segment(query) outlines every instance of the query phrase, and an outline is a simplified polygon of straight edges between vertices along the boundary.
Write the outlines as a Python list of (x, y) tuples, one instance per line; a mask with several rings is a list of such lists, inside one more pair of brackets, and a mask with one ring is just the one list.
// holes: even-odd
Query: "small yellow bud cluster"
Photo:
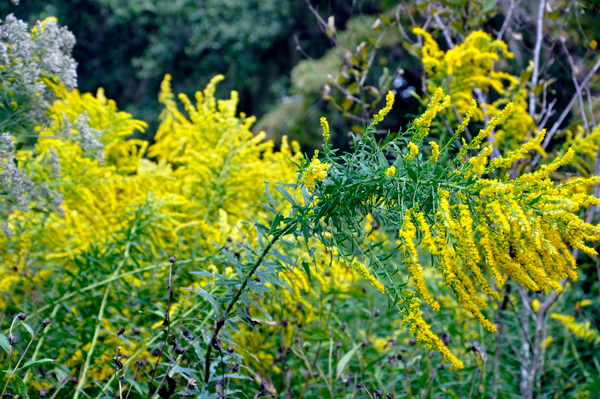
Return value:
[(428, 143), (431, 145), (432, 149), (432, 151), (430, 159), (430, 163), (436, 163), (438, 159), (440, 153), (440, 149), (438, 144), (435, 142), (432, 141)]
[(408, 145), (408, 148), (409, 152), (405, 155), (403, 156), (404, 160), (409, 161), (413, 160), (418, 153), (419, 151), (418, 147), (412, 142), (411, 141)]
[(370, 281), (373, 286), (375, 286), (380, 293), (385, 294), (385, 289), (383, 285), (376, 277), (372, 276), (369, 272), (365, 267), (365, 266), (357, 262), (352, 263), (354, 267), (359, 273), (363, 275), (366, 280)]
[(385, 170), (385, 174), (388, 178), (394, 176), (396, 174), (396, 170), (395, 166), (391, 166)]
[(321, 163), (318, 157), (318, 150), (316, 150), (315, 155), (311, 161), (307, 169), (303, 173), (301, 178), (301, 182), (308, 188), (315, 188), (315, 181), (320, 181), (324, 180), (327, 176), (327, 171), (330, 167), (330, 164), (326, 163)]
[(328, 123), (325, 117), (321, 117), (320, 120), (321, 125), (323, 130), (323, 135), (325, 144), (327, 144), (330, 138), (330, 131)]

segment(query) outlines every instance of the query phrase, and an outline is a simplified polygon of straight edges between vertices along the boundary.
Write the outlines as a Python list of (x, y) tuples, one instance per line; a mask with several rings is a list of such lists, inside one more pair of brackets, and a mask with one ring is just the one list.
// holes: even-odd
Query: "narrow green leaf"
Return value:
[(15, 373), (12, 377), (16, 384), (18, 392), (22, 399), (29, 399), (28, 392), (25, 384), (21, 378), (21, 377), (16, 374)]
[(19, 323), (25, 328), (32, 338), (33, 338), (35, 334), (32, 328), (27, 324), (23, 322)]
[(339, 379), (349, 361), (350, 361), (357, 351), (360, 348), (361, 344), (356, 344), (352, 349), (341, 358), (337, 365), (336, 370), (336, 379)]
[(0, 346), (8, 353), (10, 353), (10, 344), (7, 337), (1, 334), (0, 335)]
[(311, 276), (310, 270), (310, 266), (307, 262), (303, 261), (302, 264), (302, 265), (304, 269), (307, 274), (309, 281), (312, 281)]
[(47, 364), (57, 364), (55, 360), (49, 358), (45, 358), (43, 359), (35, 360), (27, 362), (22, 366), (18, 370), (23, 370), (32, 367), (36, 367)]

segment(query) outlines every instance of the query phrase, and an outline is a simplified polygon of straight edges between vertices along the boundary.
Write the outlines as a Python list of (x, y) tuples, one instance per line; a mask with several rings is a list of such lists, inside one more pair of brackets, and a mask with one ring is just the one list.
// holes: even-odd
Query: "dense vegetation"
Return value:
[[(0, 336), (3, 397), (134, 398), (318, 397), (419, 398), (600, 397), (599, 321), (600, 263), (596, 250), (599, 239), (600, 127), (596, 124), (599, 58), (593, 25), (599, 18), (594, 4), (582, 2), (385, 2), (347, 5), (335, 1), (329, 10), (309, 2), (191, 2), (116, 2), (97, 0), (81, 3), (109, 14), (86, 13), (84, 38), (101, 32), (118, 37), (129, 31), (136, 55), (85, 40), (83, 46), (63, 24), (78, 7), (3, 4), (0, 8), (30, 15), (55, 14), (29, 25), (12, 14), (3, 14), (0, 26)], [(287, 84), (265, 61), (283, 39), (305, 60), (277, 67), (289, 76), (291, 96), (268, 109), (274, 93), (265, 92), (266, 81)], [(219, 95), (222, 84), (254, 92), (245, 101), (260, 97), (261, 121), (238, 110), (240, 94)], [(290, 21), (322, 34), (316, 45), (289, 36)], [(233, 75), (230, 79), (216, 73), (201, 92), (178, 94), (204, 78), (204, 69)], [(101, 67), (86, 60), (78, 80), (77, 63), (87, 50), (111, 62)], [(121, 90), (134, 72), (139, 84), (134, 95)], [(109, 97), (114, 94), (132, 105), (124, 113)], [(107, 76), (86, 76), (87, 68), (106, 68)], [(101, 79), (106, 88), (88, 94), (76, 87), (97, 87)], [(262, 82), (249, 87), (244, 76), (261, 76)], [(147, 95), (161, 81), (156, 102)]]

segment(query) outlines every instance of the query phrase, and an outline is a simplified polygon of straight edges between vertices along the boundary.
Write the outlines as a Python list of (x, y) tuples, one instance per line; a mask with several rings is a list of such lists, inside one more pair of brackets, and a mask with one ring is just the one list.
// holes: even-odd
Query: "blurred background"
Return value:
[[(326, 115), (332, 125), (334, 145), (343, 148), (348, 147), (348, 134), (354, 125), (363, 125), (336, 111), (328, 97), (327, 74), (339, 76), (344, 61), (305, 0), (21, 0), (19, 4), (5, 0), (0, 3), (0, 17), (12, 13), (32, 26), (37, 21), (53, 15), (74, 34), (77, 40), (73, 55), (77, 63), (79, 91), (95, 93), (99, 87), (105, 88), (107, 97), (115, 100), (120, 108), (149, 123), (150, 127), (143, 137), (152, 142), (161, 107), (157, 100), (160, 83), (167, 72), (172, 75), (174, 92), (192, 95), (203, 88), (214, 75), (223, 74), (227, 79), (218, 86), (217, 97), (228, 97), (231, 90), (239, 91), (240, 98), (239, 111), (258, 117), (252, 131), (264, 130), (278, 145), (283, 134), (300, 142), (304, 152), (310, 152), (320, 144), (319, 117)], [(385, 74), (393, 77), (390, 88), (399, 94), (394, 110), (385, 127), (396, 129), (406, 124), (419, 110), (419, 101), (412, 96), (421, 94), (421, 64), (399, 30), (395, 28), (386, 33), (369, 71), (369, 79), (376, 80)], [(322, 17), (334, 16), (334, 21), (327, 20), (351, 50), (364, 41), (370, 44), (379, 37), (373, 26), (378, 17), (401, 18), (406, 30), (412, 23), (406, 13), (398, 14), (398, 6), (417, 16), (428, 2), (380, 0), (312, 0), (311, 4)], [(499, 65), (500, 69), (522, 71), (529, 62), (534, 44), (536, 1), (519, 1), (515, 17), (516, 29), (510, 29), (504, 37), (515, 57), (511, 65)], [(596, 0), (577, 1), (578, 10), (563, 31), (576, 33), (569, 39), (574, 47), (570, 49), (580, 67), (595, 40), (600, 40), (600, 31), (593, 26), (600, 2)], [(499, 31), (511, 1), (473, 1), (472, 13), (463, 17), (468, 30), (477, 27), (491, 33)], [(547, 73), (560, 79), (553, 87), (557, 96), (556, 110), (567, 103), (573, 93), (569, 66), (557, 56), (558, 62), (549, 63)], [(442, 1), (446, 7), (459, 9), (464, 1)], [(547, 10), (550, 17), (560, 8)]]

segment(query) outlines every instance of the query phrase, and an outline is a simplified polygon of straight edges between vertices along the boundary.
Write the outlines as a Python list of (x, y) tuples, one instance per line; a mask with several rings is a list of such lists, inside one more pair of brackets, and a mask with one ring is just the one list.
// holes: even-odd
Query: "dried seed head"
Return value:
[(122, 375), (118, 377), (119, 381), (124, 381), (125, 377), (126, 376)]
[(38, 390), (39, 395), (41, 398), (45, 398), (47, 394), (47, 388), (43, 388)]
[(10, 334), (8, 338), (9, 340), (9, 344), (12, 346), (16, 345), (17, 341), (18, 343), (18, 339), (15, 335), (11, 334)]
[(234, 351), (234, 347), (230, 345), (229, 347), (228, 345), (228, 350), (227, 348), (228, 353), (232, 354)]
[(430, 352), (429, 350), (428, 357), (431, 358), (433, 357), (435, 352), (432, 350)]
[(296, 307), (297, 307), (298, 310), (302, 310), (304, 309), (304, 305), (302, 303), (298, 303)]
[(120, 327), (117, 332), (117, 336), (119, 336), (123, 335), (126, 330), (124, 327)]
[(169, 258), (169, 262), (173, 264), (175, 263), (176, 259), (177, 258), (173, 255)]
[(376, 309), (374, 313), (374, 317), (378, 317), (381, 313), (382, 312), (378, 309)]
[(442, 363), (440, 363), (435, 367), (439, 370), (441, 370), (445, 368), (444, 364)]
[(283, 318), (280, 323), (281, 326), (285, 328), (286, 327), (288, 326), (288, 320), (289, 322), (288, 318)]
[(3, 398), (9, 398), (13, 397), (12, 393), (8, 392), (7, 392), (3, 394), (2, 397)]
[(234, 372), (238, 372), (239, 370), (239, 366), (238, 364), (234, 364), (231, 368), (231, 371)]
[(344, 330), (348, 327), (348, 324), (345, 322), (344, 322), (340, 325), (339, 329), (343, 331)]
[(380, 389), (376, 389), (373, 393), (374, 398), (380, 398), (382, 395), (382, 391)]
[(362, 391), (363, 387), (364, 387), (362, 383), (358, 383), (357, 386), (358, 392), (361, 393), (362, 393)]
[(367, 347), (369, 344), (369, 342), (367, 341), (365, 341), (361, 343), (362, 347)]
[(386, 396), (387, 399), (391, 399), (393, 398), (393, 394), (392, 393), (388, 393)]
[(193, 340), (194, 338), (193, 334), (187, 329), (183, 331), (182, 334), (185, 338), (189, 340)]
[(342, 343), (339, 339), (336, 343), (336, 347), (339, 348), (342, 346)]
[(26, 319), (26, 314), (22, 312), (20, 312), (16, 317), (21, 320), (22, 320), (22, 321)]
[(119, 370), (123, 369), (123, 364), (120, 362), (118, 357), (116, 355), (114, 358), (113, 356), (113, 361), (115, 362), (117, 370)]
[(409, 342), (409, 345), (414, 346), (416, 344), (416, 340), (415, 339), (411, 339)]
[(177, 354), (185, 354), (187, 350), (185, 349), (187, 348), (178, 347), (180, 346), (175, 346), (174, 352)]
[(43, 327), (44, 327), (48, 326), (51, 322), (51, 319), (48, 317), (44, 319), (42, 323)]

